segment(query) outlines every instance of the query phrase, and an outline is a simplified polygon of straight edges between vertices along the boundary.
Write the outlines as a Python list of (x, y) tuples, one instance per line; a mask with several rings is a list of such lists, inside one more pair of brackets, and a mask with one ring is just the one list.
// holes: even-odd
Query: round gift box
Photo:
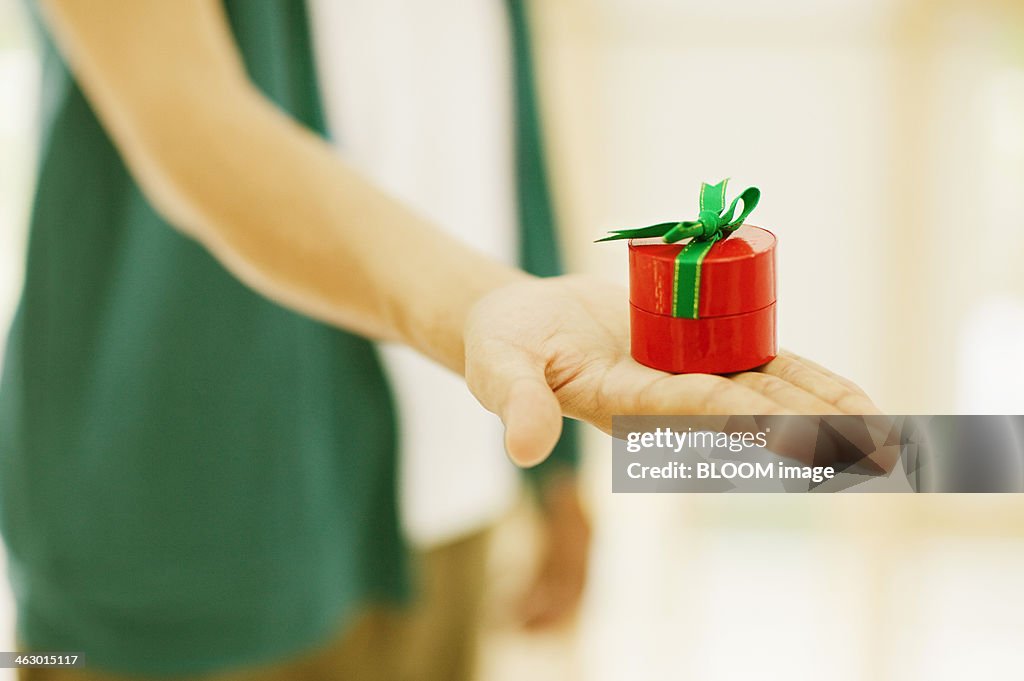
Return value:
[(751, 369), (770, 361), (777, 353), (775, 305), (776, 299), (775, 253), (776, 237), (764, 228), (743, 224), (731, 236), (714, 243), (700, 265), (697, 319), (672, 316), (677, 258), (689, 240), (668, 244), (659, 239), (634, 239), (629, 242), (631, 336), (632, 356), (641, 364), (672, 373), (729, 373)]

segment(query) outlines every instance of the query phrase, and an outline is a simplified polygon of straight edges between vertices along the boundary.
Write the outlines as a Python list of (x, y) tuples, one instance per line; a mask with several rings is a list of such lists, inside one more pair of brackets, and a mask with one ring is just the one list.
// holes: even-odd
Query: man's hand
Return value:
[(877, 408), (855, 384), (787, 351), (760, 369), (723, 377), (703, 374), (671, 375), (638, 364), (630, 357), (627, 297), (623, 289), (594, 278), (569, 276), (557, 278), (521, 281), (500, 288), (481, 298), (468, 315), (465, 331), (465, 374), (469, 388), (485, 407), (500, 416), (506, 428), (505, 443), (509, 455), (518, 465), (531, 466), (546, 458), (560, 435), (562, 414), (586, 421), (609, 433), (613, 414), (747, 415), (778, 414), (879, 414)]
[(559, 624), (576, 611), (586, 584), (591, 534), (590, 522), (580, 502), (577, 480), (574, 475), (558, 475), (546, 481), (541, 491), (542, 535), (540, 562), (537, 571), (520, 604), (520, 612), (524, 626), (531, 630)]

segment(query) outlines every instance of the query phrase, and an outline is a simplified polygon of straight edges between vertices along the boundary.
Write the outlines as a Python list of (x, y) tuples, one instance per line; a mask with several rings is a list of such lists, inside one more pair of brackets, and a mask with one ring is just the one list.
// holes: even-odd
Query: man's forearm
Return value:
[(231, 122), (196, 120), (184, 133), (176, 129), (167, 134), (178, 139), (166, 145), (174, 150), (150, 154), (144, 162), (160, 165), (147, 175), (157, 175), (173, 202), (187, 207), (175, 222), (183, 225), (244, 281), (282, 304), (325, 321), (367, 335), (404, 341), (454, 370), (462, 371), (462, 331), (466, 311), (480, 296), (523, 275), (470, 249), (372, 185), (347, 165), (322, 141), (279, 113), (254, 93), (232, 102)]
[(467, 310), (484, 293), (526, 275), (476, 253), (378, 189), (342, 161), (323, 140), (298, 125), (255, 90), (242, 69), (217, 2), (213, 0), (184, 0), (174, 3), (50, 0), (46, 6), (50, 23), (95, 109), (147, 196), (170, 222), (203, 243), (222, 263), (255, 289), (294, 310), (365, 335), (404, 341), (457, 372), (463, 368), (462, 328)]

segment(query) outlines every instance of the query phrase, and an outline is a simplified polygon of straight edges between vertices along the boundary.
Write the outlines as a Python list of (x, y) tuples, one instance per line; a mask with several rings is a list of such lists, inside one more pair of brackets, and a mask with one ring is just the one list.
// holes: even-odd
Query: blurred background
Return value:
[[(733, 176), (734, 188), (757, 184), (765, 194), (755, 221), (780, 236), (780, 343), (858, 381), (890, 413), (1023, 413), (1024, 398), (1024, 219), (1016, 203), (1024, 186), (1024, 3), (1012, 0), (733, 0), (725, 4), (686, 0), (551, 0), (533, 3), (548, 141), (571, 267), (625, 282), (625, 248), (591, 243), (604, 230), (692, 216), (700, 182)], [(590, 587), (576, 627), (530, 636), (494, 617), (484, 641), (482, 679), (691, 679), (1020, 679), (1024, 623), (1024, 500), (1008, 496), (611, 496), (608, 441), (589, 432), (587, 474), (596, 539)], [(0, 329), (6, 329), (19, 290), (33, 168), (39, 67), (20, 1), (0, 0)], [(494, 550), (496, 603), (530, 567), (531, 519), (525, 510), (502, 528)], [(13, 646), (10, 596), (0, 591), (0, 650)]]

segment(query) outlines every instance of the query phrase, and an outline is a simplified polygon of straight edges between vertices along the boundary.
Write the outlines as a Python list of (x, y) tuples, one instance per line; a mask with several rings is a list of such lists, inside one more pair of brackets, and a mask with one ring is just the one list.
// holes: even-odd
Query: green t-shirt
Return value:
[[(406, 592), (405, 563), (395, 507), (395, 428), (391, 399), (372, 343), (277, 306), (240, 283), (203, 248), (168, 225), (145, 200), (53, 46), (44, 39), (42, 134), (24, 291), (8, 340), (0, 389), (0, 516), (19, 613), (19, 636), (32, 648), (83, 652), (96, 667), (137, 674), (180, 674), (281, 658), (327, 638), (366, 600), (400, 600)], [(323, 132), (305, 5), (301, 0), (226, 1), (232, 28), (253, 81), (282, 108), (315, 131)], [(524, 263), (539, 274), (554, 274), (559, 264), (543, 172), (522, 6), (509, 2), (517, 61), (518, 157)], [(572, 458), (572, 430), (560, 446), (559, 457)]]

